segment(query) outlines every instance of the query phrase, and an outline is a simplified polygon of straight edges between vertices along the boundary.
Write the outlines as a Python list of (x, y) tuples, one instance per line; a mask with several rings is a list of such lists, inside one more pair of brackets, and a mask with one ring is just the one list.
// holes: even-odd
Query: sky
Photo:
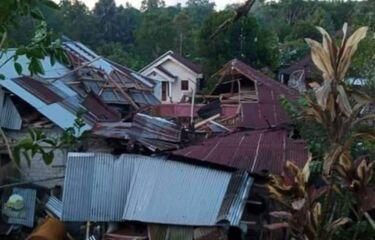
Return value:
[[(244, 0), (211, 0), (211, 2), (215, 2), (216, 6), (216, 10), (217, 8), (219, 10), (224, 8), (227, 4), (238, 3), (244, 2)], [(118, 5), (122, 5), (121, 4), (125, 5), (126, 2), (128, 2), (134, 7), (139, 8), (141, 4), (142, 0), (115, 0)], [(175, 5), (178, 3), (184, 4), (187, 0), (165, 0), (167, 6), (168, 5)], [(98, 1), (96, 0), (80, 0), (82, 1), (90, 8), (92, 8), (95, 4)], [(53, 1), (59, 2), (59, 0), (55, 0)]]

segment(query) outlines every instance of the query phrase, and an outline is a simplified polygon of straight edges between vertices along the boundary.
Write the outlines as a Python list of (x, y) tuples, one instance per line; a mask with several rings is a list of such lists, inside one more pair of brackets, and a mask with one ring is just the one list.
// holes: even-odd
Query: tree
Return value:
[(192, 20), (192, 24), (196, 27), (200, 27), (207, 17), (214, 12), (215, 3), (211, 2), (209, 1), (211, 0), (188, 0), (186, 3), (186, 7), (185, 9), (188, 14)]
[(220, 33), (214, 38), (210, 40), (210, 37), (220, 24), (222, 24), (232, 13), (229, 11), (224, 11), (215, 13), (208, 17), (201, 30), (199, 37), (199, 54), (203, 59), (207, 75), (212, 74), (224, 64), (234, 58), (238, 58), (256, 68), (269, 67), (274, 70), (278, 63), (278, 54), (276, 38), (273, 34), (265, 30), (261, 29), (254, 17), (247, 17), (230, 25), (226, 31)]
[(104, 40), (105, 41), (119, 41), (120, 32), (118, 32), (116, 28), (117, 24), (116, 19), (117, 10), (116, 5), (114, 0), (99, 0), (95, 5), (94, 9), (93, 10), (93, 16), (95, 17), (96, 23), (96, 29), (98, 29), (98, 34), (100, 35), (100, 39)]
[(46, 20), (49, 25), (54, 29), (54, 31), (67, 36), (72, 39), (79, 40), (91, 46), (98, 42), (99, 37), (97, 36), (99, 31), (96, 27), (95, 20), (93, 16), (87, 6), (83, 3), (79, 1), (69, 1), (65, 0), (60, 3), (60, 7), (59, 11), (51, 11), (51, 9), (43, 9), (43, 11), (46, 16)]
[[(367, 93), (374, 97), (375, 97), (375, 39), (370, 37), (363, 40), (358, 49), (357, 53), (353, 60), (353, 62), (350, 69), (350, 73), (353, 80), (360, 80), (364, 86)], [(374, 35), (374, 32), (369, 32), (369, 36)]]
[(151, 11), (155, 10), (159, 8), (165, 7), (165, 3), (164, 0), (142, 0), (141, 7), (141, 11)]
[[(0, 1), (0, 39), (0, 56), (1, 58), (9, 45), (11, 39), (8, 36), (10, 31), (20, 26), (18, 24), (22, 17), (30, 17), (37, 22), (37, 27), (36, 25), (34, 36), (29, 40), (27, 45), (20, 45), (15, 53), (6, 59), (0, 64), (0, 68), (10, 61), (14, 61), (14, 66), (17, 72), (21, 74), (23, 70), (21, 65), (17, 61), (19, 55), (25, 55), (30, 61), (28, 68), (31, 74), (45, 73), (42, 66), (41, 61), (45, 56), (50, 55), (52, 63), (57, 59), (62, 61), (66, 60), (61, 47), (59, 41), (52, 42), (52, 32), (47, 28), (47, 24), (45, 23), (43, 15), (38, 6), (46, 6), (57, 9), (58, 7), (54, 2), (47, 0), (40, 0), (32, 1), (31, 3), (22, 1), (23, 2), (12, 0)], [(0, 78), (4, 79), (4, 75), (0, 73)]]
[(141, 55), (144, 60), (144, 64), (146, 64), (159, 56), (169, 50), (176, 50), (171, 48), (176, 45), (174, 43), (176, 36), (175, 28), (172, 23), (173, 21), (173, 16), (166, 11), (160, 11), (156, 12), (148, 11), (143, 15), (141, 24), (135, 32), (135, 41), (137, 53)]
[(192, 54), (192, 50), (194, 49), (193, 36), (193, 28), (192, 24), (191, 19), (186, 11), (181, 11), (173, 20), (173, 21), (176, 31), (176, 45), (175, 49), (178, 49), (178, 51), (181, 55)]
[[(367, 27), (361, 27), (347, 38), (347, 24), (343, 28), (343, 39), (338, 45), (323, 28), (317, 28), (323, 36), (323, 44), (311, 39), (306, 40), (311, 49), (312, 58), (317, 68), (321, 71), (324, 82), (320, 85), (315, 82), (313, 96), (306, 95), (304, 99), (306, 104), (300, 111), (300, 119), (306, 121), (312, 121), (319, 126), (326, 137), (326, 147), (324, 153), (316, 160), (322, 163), (324, 169), (316, 175), (311, 175), (312, 164), (309, 160), (303, 169), (301, 169), (289, 161), (286, 167), (286, 174), (282, 176), (272, 175), (268, 187), (270, 194), (282, 207), (284, 211), (272, 212), (271, 215), (283, 219), (282, 223), (266, 225), (266, 228), (272, 229), (287, 228), (288, 232), (295, 239), (374, 239), (375, 225), (368, 211), (375, 209), (374, 160), (373, 156), (360, 155), (356, 156), (357, 151), (352, 151), (368, 141), (375, 145), (375, 130), (371, 124), (375, 119), (374, 115), (366, 115), (362, 111), (375, 100), (363, 92), (346, 84), (345, 79), (352, 57), (356, 51), (359, 43), (366, 35)], [(341, 229), (346, 224), (345, 230)]]
[(127, 45), (125, 48), (123, 44), (120, 43), (111, 42), (107, 43), (104, 43), (97, 47), (96, 52), (98, 54), (105, 57), (110, 60), (123, 65), (124, 66), (128, 67), (131, 69), (140, 69), (144, 66), (145, 62), (141, 57), (141, 56), (135, 48), (134, 45)]
[(132, 46), (135, 42), (135, 38), (134, 33), (135, 31), (139, 26), (141, 22), (141, 12), (138, 10), (134, 8), (130, 7), (124, 8), (122, 6), (118, 7), (117, 12), (115, 18), (116, 28), (115, 26), (116, 31), (116, 35), (117, 37), (112, 39), (112, 41), (120, 42), (121, 43), (125, 46), (132, 44)]

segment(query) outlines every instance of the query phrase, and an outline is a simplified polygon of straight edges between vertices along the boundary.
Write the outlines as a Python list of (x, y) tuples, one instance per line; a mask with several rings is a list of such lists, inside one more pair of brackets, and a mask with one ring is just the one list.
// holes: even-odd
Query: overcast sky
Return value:
[[(211, 0), (211, 2), (215, 2), (216, 6), (216, 9), (222, 9), (228, 4), (235, 3), (244, 2), (244, 0)], [(125, 5), (126, 1), (127, 2), (131, 3), (131, 5), (137, 8), (139, 8), (141, 4), (142, 0), (115, 0), (118, 5), (123, 4)], [(175, 5), (178, 3), (184, 4), (187, 0), (165, 0), (166, 4), (169, 5)], [(86, 3), (86, 5), (90, 7), (91, 8), (94, 6), (97, 1), (98, 0), (80, 0)], [(57, 2), (59, 2), (59, 0), (54, 0)]]

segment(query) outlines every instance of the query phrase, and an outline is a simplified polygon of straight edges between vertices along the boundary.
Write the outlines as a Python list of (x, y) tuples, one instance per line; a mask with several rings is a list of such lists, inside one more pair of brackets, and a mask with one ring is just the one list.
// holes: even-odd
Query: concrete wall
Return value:
[[(21, 176), (21, 178), (26, 181), (31, 181), (38, 180), (55, 177), (64, 176), (68, 149), (60, 149), (54, 151), (55, 156), (54, 160), (51, 165), (47, 166), (42, 159), (41, 155), (37, 155), (32, 159), (30, 167), (28, 165), (26, 159), (22, 158), (20, 167), (23, 173)], [(20, 131), (6, 131), (9, 140), (13, 142), (17, 141), (23, 138), (27, 134), (27, 130), (24, 129)], [(50, 188), (57, 185), (62, 186), (63, 184), (63, 178), (58, 180), (53, 180), (41, 182), (38, 182), (35, 184)], [(56, 127), (52, 129), (43, 129), (47, 136), (57, 136), (62, 133), (61, 129)], [(50, 149), (46, 148), (46, 152)]]

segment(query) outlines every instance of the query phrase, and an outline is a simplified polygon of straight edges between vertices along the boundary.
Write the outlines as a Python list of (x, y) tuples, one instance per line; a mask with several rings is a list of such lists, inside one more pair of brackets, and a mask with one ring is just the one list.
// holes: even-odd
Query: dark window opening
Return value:
[(181, 90), (189, 90), (189, 82), (186, 80), (182, 80), (181, 83)]

